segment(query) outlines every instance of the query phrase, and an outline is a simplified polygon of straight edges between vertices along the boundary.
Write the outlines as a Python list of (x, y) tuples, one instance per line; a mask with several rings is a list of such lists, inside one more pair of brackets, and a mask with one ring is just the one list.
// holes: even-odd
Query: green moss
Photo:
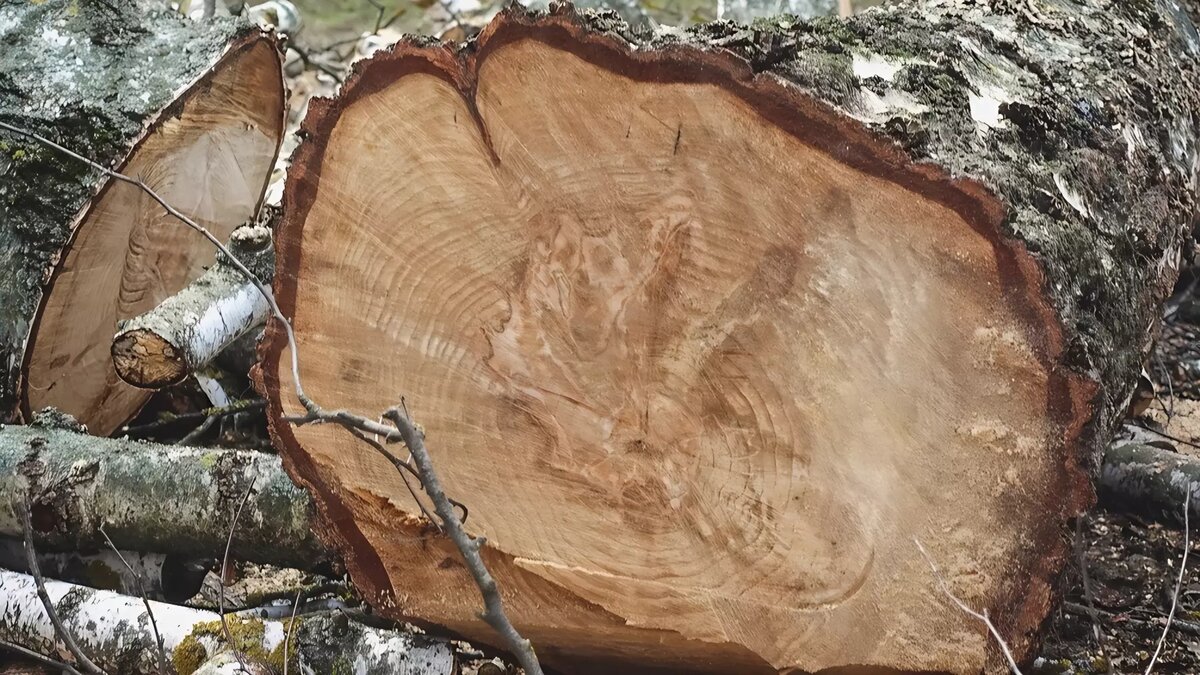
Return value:
[(172, 660), (175, 671), (179, 675), (191, 675), (207, 660), (208, 654), (206, 649), (200, 642), (195, 633), (187, 635), (172, 652)]
[(334, 660), (331, 670), (331, 675), (351, 675), (353, 672), (353, 667), (348, 658), (344, 656), (340, 656)]
[[(195, 624), (190, 634), (183, 639), (173, 653), (171, 657), (178, 675), (190, 675), (209, 659), (209, 654), (199, 638), (208, 636), (224, 642), (225, 629), (220, 620)], [(271, 657), (263, 647), (265, 626), (261, 620), (244, 618), (226, 614), (230, 641), (225, 647), (232, 648), (249, 659), (265, 661)]]
[(276, 672), (284, 672), (284, 645), (288, 644), (287, 653), (289, 670), (300, 671), (297, 644), (297, 636), (302, 618), (288, 619), (281, 621), (285, 634), (285, 641), (280, 642), (267, 656), (265, 660)]
[(219, 458), (219, 454), (216, 452), (205, 452), (199, 459), (199, 464), (206, 469), (211, 469), (215, 467)]

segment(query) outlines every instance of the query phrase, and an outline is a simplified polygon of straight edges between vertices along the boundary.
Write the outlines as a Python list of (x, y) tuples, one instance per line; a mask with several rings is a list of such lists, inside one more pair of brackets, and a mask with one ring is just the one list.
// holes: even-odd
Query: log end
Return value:
[[(913, 542), (920, 539), (959, 598), (991, 611), (1014, 650), (1027, 655), (1053, 602), (1067, 522), (1091, 497), (1081, 439), (1093, 388), (1064, 367), (1061, 329), (1033, 257), (1001, 232), (1005, 206), (985, 189), (909, 159), (849, 117), (723, 50), (686, 42), (634, 48), (591, 19), (561, 8), (548, 16), (506, 10), (466, 52), (408, 42), (361, 65), (337, 101), (313, 105), (290, 175), (278, 245), (277, 298), (295, 327), (308, 394), (321, 404), (370, 415), (404, 397), (422, 425), (447, 492), (470, 507), (469, 529), (488, 540), (487, 556), (515, 623), (547, 659), (573, 672), (583, 663), (635, 663), (688, 671), (767, 672), (778, 670), (977, 673), (997, 657), (987, 633), (939, 596), (939, 581)], [(386, 614), (434, 623), (477, 640), (495, 640), (481, 621), (470, 579), (447, 542), (397, 525), (418, 508), (388, 462), (333, 425), (292, 428), (282, 418), (303, 412), (287, 393), (289, 355), (280, 325), (264, 340), (261, 375), (278, 445), (291, 472), (314, 490), (357, 583)]]
[(111, 355), (116, 373), (127, 383), (136, 387), (148, 389), (158, 389), (179, 383), (188, 376), (189, 370), (182, 352), (162, 336), (148, 329), (136, 329), (117, 336), (112, 342)]
[[(138, 336), (119, 346), (112, 345), (113, 327), (145, 312), (178, 291), (215, 262), (215, 252), (209, 242), (175, 218), (136, 185), (112, 180), (97, 185), (98, 195), (78, 214), (73, 236), (45, 288), (24, 356), (22, 412), (27, 419), (32, 411), (51, 406), (72, 414), (96, 434), (107, 436), (136, 413), (151, 394), (143, 387), (176, 380), (171, 351), (150, 336)], [(256, 31), (237, 38), (192, 82), (182, 84), (176, 99), (143, 122), (144, 128), (116, 167), (121, 172), (140, 180), (221, 240), (258, 211), (284, 131), (284, 98), (281, 59), (275, 38)], [(137, 369), (125, 362), (114, 370), (114, 358), (127, 358), (142, 351), (162, 358), (154, 367)]]

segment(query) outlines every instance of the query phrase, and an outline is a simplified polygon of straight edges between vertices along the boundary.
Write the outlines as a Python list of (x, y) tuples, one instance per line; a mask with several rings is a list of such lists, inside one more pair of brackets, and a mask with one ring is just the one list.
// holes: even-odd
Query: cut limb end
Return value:
[(181, 352), (164, 337), (148, 329), (136, 329), (117, 336), (112, 345), (111, 352), (115, 370), (122, 380), (137, 387), (152, 389), (158, 389), (181, 382), (190, 372)]

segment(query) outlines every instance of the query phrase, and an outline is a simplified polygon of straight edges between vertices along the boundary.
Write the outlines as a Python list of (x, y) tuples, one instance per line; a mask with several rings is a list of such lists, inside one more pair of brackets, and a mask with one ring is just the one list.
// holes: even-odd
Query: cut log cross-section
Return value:
[[(507, 9), (466, 49), (408, 41), (362, 65), (337, 100), (314, 103), (286, 190), (275, 285), (283, 310), (293, 318), (306, 392), (322, 404), (371, 414), (405, 396), (450, 494), (470, 506), (469, 531), (486, 537), (485, 558), (502, 585), (510, 617), (546, 662), (567, 672), (612, 672), (614, 661), (677, 672), (976, 672), (1003, 663), (984, 627), (948, 603), (913, 539), (922, 541), (956, 595), (990, 612), (1018, 656), (1028, 655), (1054, 602), (1070, 519), (1094, 499), (1089, 471), (1128, 394), (1173, 267), (1193, 202), (1195, 93), (1162, 80), (1160, 72), (1195, 74), (1187, 18), (1140, 5), (1064, 15), (940, 3), (871, 11), (849, 21), (702, 26), (632, 45), (619, 21), (559, 6), (546, 16)], [(281, 417), (303, 412), (291, 394), (287, 344), (276, 324), (265, 342), (261, 378), (286, 468), (313, 491), (356, 582), (386, 614), (434, 623), (479, 641), (497, 641), (477, 617), (478, 596), (451, 545), (411, 523), (417, 507), (391, 466), (336, 426), (290, 427)], [(1061, 61), (1041, 47), (1047, 40), (1093, 55)], [(1083, 83), (1070, 97), (1042, 84), (1057, 77)]]
[[(0, 10), (0, 40), (5, 44), (0, 89), (0, 120), (44, 135), (144, 182), (222, 239), (256, 213), (284, 131), (281, 60), (274, 39), (240, 20), (193, 22), (161, 7), (145, 8), (136, 3), (48, 3), (6, 3)], [(0, 131), (3, 206), (0, 210), (0, 244), (8, 254), (0, 260), (0, 300), (7, 314), (0, 324), (0, 420), (52, 405), (75, 416), (95, 433), (108, 434), (137, 412), (150, 393), (123, 383), (115, 373), (108, 348), (119, 321), (133, 318), (182, 288), (215, 260), (212, 246), (169, 215), (137, 186), (114, 181), (23, 136)]]

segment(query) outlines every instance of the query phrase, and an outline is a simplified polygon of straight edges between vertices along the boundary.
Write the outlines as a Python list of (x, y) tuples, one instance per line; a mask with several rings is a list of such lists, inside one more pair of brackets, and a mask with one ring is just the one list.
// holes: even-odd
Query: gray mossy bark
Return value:
[[(170, 112), (171, 104), (226, 53), (232, 43), (253, 37), (257, 29), (246, 22), (230, 18), (199, 23), (188, 20), (161, 3), (48, 1), (44, 2), (3, 2), (0, 10), (0, 121), (47, 136), (106, 166), (119, 165), (158, 119)], [(0, 130), (0, 262), (0, 307), (4, 307), (4, 318), (0, 323), (0, 422), (14, 419), (21, 399), (21, 369), (45, 289), (88, 203), (108, 182), (99, 172), (26, 138)]]
[(1106, 453), (1099, 484), (1100, 497), (1109, 508), (1145, 515), (1160, 521), (1182, 525), (1184, 504), (1190, 491), (1189, 516), (1192, 522), (1200, 522), (1200, 461), (1187, 455), (1137, 442), (1115, 443)]
[(0, 524), (0, 536), (21, 537), (20, 521), (7, 505), (31, 495), (36, 544), (46, 550), (98, 551), (106, 548), (101, 525), (119, 549), (173, 554), (185, 558), (221, 558), (236, 507), (253, 480), (253, 492), (240, 519), (230, 555), (235, 559), (313, 570), (328, 566), (334, 557), (313, 532), (314, 508), (307, 493), (295, 486), (281, 468), (278, 456), (253, 452), (192, 448), (95, 437), (52, 426), (0, 426)]
[[(448, 643), (401, 631), (388, 631), (350, 623), (343, 616), (303, 615), (292, 621), (267, 621), (227, 616), (232, 640), (248, 667), (257, 666), (257, 672), (281, 672), (284, 661), (283, 643), (292, 629), (287, 658), (290, 672), (328, 673), (345, 672), (390, 673), (405, 675), (449, 675), (457, 671), (454, 654)], [(60, 617), (89, 657), (108, 672), (123, 675), (159, 675), (155, 643), (148, 614), (141, 598), (50, 580), (45, 585)], [(233, 659), (218, 613), (151, 601), (151, 606), (172, 675), (190, 675), (201, 672), (239, 672), (223, 668)], [(63, 658), (56, 643), (54, 629), (37, 594), (32, 576), (0, 570), (0, 639), (53, 658)]]
[[(160, 388), (180, 382), (190, 374), (204, 367), (219, 353), (246, 333), (262, 325), (269, 311), (269, 305), (252, 283), (222, 255), (217, 262), (198, 279), (148, 312), (126, 322), (120, 326), (112, 345), (112, 355), (117, 374), (129, 384), (146, 388)], [(229, 244), (229, 251), (263, 282), (269, 284), (273, 276), (274, 251), (271, 247), (271, 230), (263, 224), (235, 229)]]

